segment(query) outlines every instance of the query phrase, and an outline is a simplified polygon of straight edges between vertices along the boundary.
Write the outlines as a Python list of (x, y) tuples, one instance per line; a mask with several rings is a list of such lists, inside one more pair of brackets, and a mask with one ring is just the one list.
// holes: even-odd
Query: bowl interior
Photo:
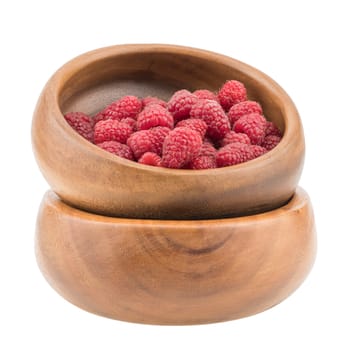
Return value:
[(86, 58), (86, 65), (79, 65), (63, 84), (58, 96), (59, 106), (63, 114), (72, 111), (81, 111), (93, 116), (108, 104), (124, 95), (131, 94), (139, 97), (156, 96), (168, 100), (174, 91), (184, 88), (191, 90), (200, 89), (207, 89), (217, 91), (226, 80), (233, 79), (240, 80), (246, 85), (249, 99), (256, 100), (262, 105), (266, 118), (274, 122), (283, 133), (285, 127), (285, 123), (283, 102), (279, 97), (272, 80), (262, 73), (245, 64), (227, 57), (199, 50), (175, 47), (151, 45), (133, 48), (132, 44), (128, 50), (99, 57), (98, 50)]

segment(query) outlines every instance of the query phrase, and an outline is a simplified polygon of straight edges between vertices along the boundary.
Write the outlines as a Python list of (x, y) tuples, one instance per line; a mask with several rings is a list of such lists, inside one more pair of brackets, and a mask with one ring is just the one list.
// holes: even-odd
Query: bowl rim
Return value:
[(310, 202), (309, 196), (305, 190), (302, 187), (298, 186), (295, 192), (288, 202), (278, 208), (254, 214), (221, 218), (209, 219), (197, 219), (187, 220), (181, 219), (177, 220), (171, 219), (149, 219), (127, 218), (102, 215), (82, 210), (66, 204), (56, 193), (49, 189), (45, 194), (41, 204), (47, 206), (53, 206), (55, 211), (59, 212), (64, 216), (80, 218), (78, 220), (93, 222), (97, 224), (126, 225), (126, 226), (131, 225), (143, 226), (147, 225), (154, 226), (159, 226), (171, 228), (189, 227), (201, 225), (201, 226), (210, 225), (244, 225), (256, 221), (260, 222), (266, 220), (274, 219), (292, 212), (298, 212)]
[[(185, 46), (165, 44), (124, 44), (99, 48), (82, 54), (67, 62), (56, 71), (47, 83), (44, 89), (45, 99), (51, 101), (40, 106), (43, 112), (52, 116), (57, 124), (64, 132), (68, 136), (76, 143), (84, 145), (86, 151), (97, 157), (101, 157), (107, 160), (110, 164), (117, 165), (122, 165), (128, 168), (138, 169), (152, 173), (171, 175), (192, 176), (195, 174), (201, 176), (214, 175), (229, 171), (238, 171), (244, 168), (251, 169), (256, 172), (257, 164), (261, 163), (265, 164), (274, 162), (277, 154), (284, 153), (283, 151), (293, 138), (296, 132), (302, 130), (302, 126), (299, 114), (293, 102), (289, 96), (280, 85), (267, 75), (259, 70), (249, 65), (231, 57), (214, 52), (206, 50)], [(257, 80), (264, 85), (283, 101), (285, 129), (280, 142), (276, 147), (259, 157), (240, 164), (219, 168), (199, 170), (194, 172), (192, 169), (175, 169), (149, 166), (145, 165), (119, 157), (107, 152), (85, 139), (73, 130), (65, 120), (63, 113), (60, 107), (60, 95), (65, 86), (66, 82), (84, 67), (97, 61), (120, 55), (137, 54), (143, 54), (145, 53), (168, 53), (180, 55), (191, 55), (204, 60), (218, 61), (221, 64), (232, 66)], [(50, 104), (50, 114), (48, 109)]]

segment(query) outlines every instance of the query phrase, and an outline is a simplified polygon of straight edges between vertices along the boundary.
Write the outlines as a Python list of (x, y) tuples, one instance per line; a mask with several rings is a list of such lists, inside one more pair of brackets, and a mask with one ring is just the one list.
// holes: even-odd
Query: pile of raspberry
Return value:
[(167, 102), (156, 97), (149, 97), (139, 98), (131, 95), (125, 96), (113, 102), (95, 115), (91, 117), (81, 112), (71, 112), (66, 114), (65, 118), (72, 128), (85, 138), (104, 150), (120, 157), (146, 165), (178, 169), (206, 169), (230, 166), (251, 160), (264, 154), (275, 147), (280, 141), (282, 136), (280, 130), (271, 122), (266, 120), (259, 102), (248, 100), (245, 86), (237, 80), (228, 80), (217, 93), (207, 90), (197, 90), (193, 92), (184, 89), (175, 92)]

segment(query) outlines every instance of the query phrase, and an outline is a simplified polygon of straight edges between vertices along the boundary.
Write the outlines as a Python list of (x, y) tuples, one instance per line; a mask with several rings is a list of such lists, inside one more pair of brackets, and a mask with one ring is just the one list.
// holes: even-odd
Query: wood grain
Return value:
[(87, 213), (73, 208), (65, 204), (51, 191), (45, 195), (38, 215), (36, 235), (36, 254), (39, 265), (48, 282), (65, 298), (74, 304), (90, 312), (115, 319), (152, 324), (197, 324), (231, 320), (258, 313), (275, 305), (292, 293), (302, 282), (312, 266), (316, 250), (316, 235), (311, 203), (306, 193), (300, 187), (287, 205), (273, 211), (262, 214), (238, 218), (215, 220), (171, 221), (110, 218)]
[[(51, 187), (66, 203), (84, 210), (109, 216), (143, 218), (180, 219), (233, 217), (274, 209), (286, 203), (293, 194), (302, 171), (304, 156), (304, 137), (299, 115), (291, 99), (279, 85), (263, 73), (237, 60), (207, 51), (185, 47), (166, 45), (122, 45), (101, 49), (87, 53), (69, 62), (56, 72), (46, 85), (39, 99), (33, 120), (32, 135), (34, 153), (41, 170)], [(239, 79), (247, 86), (249, 97), (261, 103), (267, 118), (276, 123), (284, 133), (282, 140), (274, 150), (257, 159), (239, 165), (218, 169), (197, 171), (164, 169), (141, 165), (112, 155), (91, 144), (74, 132), (63, 118), (63, 113), (77, 109), (91, 115), (113, 100), (125, 94), (135, 94), (141, 97), (151, 94), (166, 98), (178, 87), (192, 89), (203, 88), (217, 90), (227, 79)]]

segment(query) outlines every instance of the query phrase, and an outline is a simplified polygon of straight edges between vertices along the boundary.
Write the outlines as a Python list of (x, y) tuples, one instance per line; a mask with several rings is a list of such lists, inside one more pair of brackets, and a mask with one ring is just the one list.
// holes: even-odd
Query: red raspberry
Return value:
[(199, 156), (195, 158), (189, 163), (189, 168), (195, 170), (209, 169), (216, 168), (217, 166), (215, 157), (205, 156)]
[(131, 127), (128, 124), (111, 119), (105, 120), (100, 121), (95, 125), (94, 134), (94, 139), (95, 143), (101, 143), (105, 141), (117, 141), (121, 143), (125, 143), (133, 131)]
[(129, 118), (124, 118), (120, 120), (120, 122), (128, 124), (132, 129), (134, 131), (136, 131), (136, 120), (132, 118), (128, 117)]
[(254, 155), (254, 159), (255, 158), (259, 157), (267, 152), (267, 149), (261, 146), (257, 145), (251, 145), (250, 148)]
[(138, 159), (145, 153), (148, 152), (154, 152), (154, 147), (150, 130), (143, 130), (135, 132), (129, 137), (127, 141), (127, 145), (130, 147), (133, 153), (135, 158)]
[(281, 137), (276, 135), (269, 135), (265, 137), (261, 145), (269, 151), (270, 150), (277, 146), (281, 139)]
[(156, 97), (151, 96), (147, 96), (142, 99), (142, 103), (143, 107), (145, 107), (151, 104), (156, 104), (160, 105), (165, 108), (167, 107), (167, 103), (163, 100)]
[(232, 106), (227, 114), (231, 124), (232, 125), (242, 116), (247, 114), (256, 113), (257, 113), (262, 115), (262, 109), (259, 103), (258, 103), (254, 101), (243, 101)]
[(238, 133), (245, 133), (249, 137), (252, 144), (256, 144), (260, 145), (263, 140), (265, 135), (266, 123), (266, 119), (261, 115), (257, 113), (250, 113), (252, 114), (245, 115), (238, 119), (234, 125), (233, 130)]
[(151, 152), (146, 152), (140, 157), (138, 161), (139, 163), (147, 165), (160, 167), (161, 165), (161, 158), (158, 154)]
[(251, 144), (249, 137), (246, 134), (242, 133), (237, 133), (234, 131), (229, 131), (221, 141), (221, 146), (225, 146), (228, 144), (238, 142), (240, 143)]
[(234, 148), (234, 143), (227, 145), (222, 148), (218, 150), (216, 160), (218, 168), (219, 167), (223, 167), (227, 166), (234, 165), (244, 162), (244, 160), (239, 148), (235, 147)]
[(91, 142), (93, 142), (93, 122), (91, 118), (85, 114), (81, 112), (71, 112), (64, 115), (65, 120), (66, 120), (71, 127), (80, 135), (86, 139)]
[(207, 142), (203, 142), (203, 143), (199, 152), (198, 156), (193, 159), (192, 160), (188, 165), (188, 168), (193, 169), (203, 169), (216, 168), (216, 150), (214, 146), (211, 143)]
[(211, 142), (204, 141), (200, 150), (200, 155), (207, 156), (217, 157), (216, 156), (217, 149), (216, 151), (216, 149)]
[(187, 90), (183, 89), (176, 92), (173, 95), (170, 99), (167, 105), (168, 107), (169, 112), (171, 112), (174, 118), (175, 123), (176, 122), (180, 120), (188, 118), (192, 107), (197, 101), (198, 99), (197, 97)]
[(282, 135), (280, 131), (276, 125), (272, 122), (271, 121), (267, 121), (267, 123), (265, 133), (265, 137), (271, 135), (275, 135), (281, 137)]
[(232, 143), (225, 146), (218, 150), (216, 159), (218, 167), (223, 167), (238, 164), (249, 160), (254, 159), (254, 153), (250, 148), (251, 146), (246, 144), (240, 143)]
[(99, 112), (92, 118), (93, 124), (94, 125), (96, 125), (99, 121), (108, 119), (110, 118), (105, 117), (105, 116), (101, 110), (100, 112)]
[(235, 80), (229, 80), (222, 86), (218, 93), (218, 96), (220, 103), (224, 110), (228, 111), (234, 104), (247, 100), (247, 94), (245, 86), (239, 81)]
[(203, 120), (194, 118), (192, 119), (186, 119), (181, 121), (177, 123), (176, 127), (186, 127), (191, 129), (199, 133), (202, 138), (203, 139), (207, 130), (207, 125)]
[(137, 125), (137, 130), (144, 130), (149, 129), (153, 127), (159, 126), (163, 126), (167, 127), (171, 129), (174, 127), (174, 122), (173, 117), (170, 112), (163, 107), (157, 104), (153, 103), (145, 107), (143, 111), (138, 115), (137, 122), (136, 127)]
[(150, 129), (150, 133), (151, 135), (154, 148), (154, 153), (155, 153), (161, 156), (162, 154), (163, 144), (166, 137), (170, 132), (171, 131), (169, 128), (160, 126), (158, 127), (157, 127)]
[(198, 98), (201, 99), (206, 99), (213, 100), (219, 103), (219, 100), (216, 94), (213, 92), (209, 90), (203, 89), (199, 89), (201, 90), (196, 90), (192, 93)]
[(135, 158), (139, 159), (144, 153), (149, 152), (155, 153), (161, 156), (163, 143), (165, 138), (170, 131), (170, 129), (165, 127), (156, 127), (151, 129), (138, 131), (132, 134), (127, 141), (127, 145), (130, 147), (133, 152)]
[(199, 134), (195, 131), (185, 127), (179, 127), (172, 130), (167, 136), (164, 141), (163, 150), (162, 165), (169, 168), (181, 168), (193, 159), (199, 152), (202, 144), (202, 140)]
[(142, 101), (134, 96), (129, 95), (123, 97), (107, 106), (104, 110), (97, 114), (95, 118), (104, 120), (109, 119), (120, 120), (124, 118), (134, 118), (135, 120), (142, 107)]
[(106, 151), (126, 159), (133, 160), (133, 155), (131, 150), (127, 145), (119, 143), (120, 142), (114, 141), (104, 141), (106, 142), (98, 143), (97, 146), (105, 150)]
[(207, 132), (207, 136), (215, 140), (223, 138), (230, 130), (230, 124), (228, 119), (225, 113), (221, 107), (217, 102), (210, 100), (202, 100), (200, 99), (193, 107), (190, 113), (191, 118), (202, 119), (206, 123), (208, 127)]
[(252, 145), (250, 145), (239, 143), (234, 143), (235, 147), (239, 148), (243, 158), (244, 163), (245, 162), (254, 159), (255, 157), (253, 150), (251, 148)]

